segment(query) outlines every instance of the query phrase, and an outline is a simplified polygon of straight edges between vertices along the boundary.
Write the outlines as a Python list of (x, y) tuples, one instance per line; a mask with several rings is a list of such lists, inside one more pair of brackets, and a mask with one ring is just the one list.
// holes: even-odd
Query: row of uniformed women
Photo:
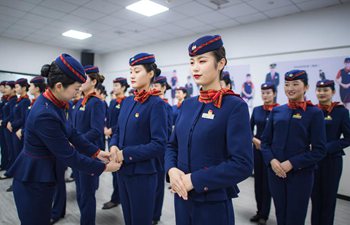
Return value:
[(72, 57), (66, 54), (62, 54), (54, 61), (49, 65), (45, 65), (42, 70), (42, 75), (47, 77), (47, 81), (48, 87), (44, 93), (39, 96), (31, 108), (25, 123), (24, 140), (24, 145), (22, 150), (13, 165), (7, 170), (6, 175), (14, 177), (13, 182), (13, 192), (18, 213), (21, 224), (34, 224), (45, 225), (50, 224), (52, 203), (56, 188), (56, 184), (60, 184), (59, 163), (65, 166), (69, 166), (85, 173), (92, 177), (100, 175), (104, 171), (111, 172), (119, 169), (121, 164), (116, 162), (115, 157), (108, 153), (103, 151), (96, 145), (91, 143), (91, 140), (86, 139), (85, 135), (77, 131), (72, 125), (71, 115), (68, 102), (70, 101), (83, 83), (87, 80), (84, 69), (80, 63)]
[(318, 107), (312, 105), (310, 101), (305, 101), (304, 95), (308, 88), (308, 78), (306, 72), (301, 70), (293, 70), (285, 74), (285, 93), (289, 100), (289, 103), (280, 107), (274, 101), (277, 89), (270, 83), (264, 83), (261, 87), (261, 92), (264, 105), (254, 108), (251, 120), (252, 131), (257, 128), (253, 139), (254, 149), (254, 157), (255, 195), (257, 203), (257, 214), (250, 219), (259, 224), (266, 224), (269, 214), (272, 195), (275, 204), (277, 221), (278, 224), (286, 225), (290, 224), (299, 225), (304, 224), (310, 196), (312, 201), (311, 225), (333, 225), (337, 193), (342, 169), (342, 161), (343, 149), (350, 145), (350, 122), (348, 110), (342, 105), (337, 102), (332, 102), (332, 98), (335, 93), (334, 80), (320, 80), (316, 86), (316, 95), (319, 101)]

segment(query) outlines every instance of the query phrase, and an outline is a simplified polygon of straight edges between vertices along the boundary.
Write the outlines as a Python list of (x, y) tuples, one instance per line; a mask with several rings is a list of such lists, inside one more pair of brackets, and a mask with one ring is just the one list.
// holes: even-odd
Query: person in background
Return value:
[(263, 157), (261, 151), (261, 136), (268, 120), (269, 115), (273, 108), (280, 105), (274, 102), (276, 91), (274, 84), (270, 83), (263, 83), (261, 86), (261, 96), (263, 101), (263, 105), (255, 107), (252, 114), (250, 122), (251, 124), (251, 129), (253, 133), (256, 127), (256, 131), (252, 141), (253, 141), (254, 153), (254, 185), (255, 197), (257, 205), (257, 210), (256, 214), (249, 220), (252, 222), (256, 222), (260, 225), (265, 225), (268, 219), (270, 210), (271, 202), (271, 196), (270, 191), (268, 185), (268, 169), (264, 162)]
[(344, 68), (339, 70), (336, 76), (335, 82), (339, 84), (340, 90), (339, 92), (340, 96), (342, 102), (349, 111), (350, 109), (350, 57), (348, 57), (344, 59)]
[(270, 63), (270, 72), (266, 74), (265, 81), (267, 83), (271, 83), (275, 85), (276, 91), (276, 96), (274, 100), (276, 103), (277, 101), (277, 93), (278, 87), (280, 83), (280, 76), (278, 72), (276, 72), (276, 68), (277, 64), (276, 63), (272, 63), (271, 65)]
[[(104, 133), (107, 138), (109, 145), (111, 137), (117, 132), (117, 127), (120, 110), (124, 101), (126, 97), (125, 94), (128, 88), (129, 88), (129, 84), (127, 83), (127, 79), (122, 77), (118, 77), (113, 80), (113, 93), (115, 98), (111, 100), (109, 105), (107, 117), (107, 125), (104, 130)], [(120, 204), (119, 190), (118, 183), (118, 177), (116, 172), (112, 173), (113, 179), (113, 192), (110, 201), (104, 203), (102, 209), (110, 209), (115, 207)]]
[(243, 84), (242, 87), (241, 96), (247, 103), (250, 109), (251, 108), (253, 107), (253, 100), (255, 92), (254, 85), (251, 80), (251, 75), (249, 74), (246, 75), (246, 80)]
[(265, 128), (261, 138), (261, 150), (265, 164), (268, 166), (268, 180), (271, 194), (275, 205), (277, 222), (278, 225), (304, 225), (309, 201), (311, 195), (314, 179), (314, 173), (317, 162), (325, 156), (326, 148), (325, 149), (326, 139), (324, 119), (321, 111), (309, 101), (305, 101), (305, 94), (308, 89), (308, 77), (306, 71), (302, 70), (291, 70), (285, 74), (285, 83), (284, 87), (285, 93), (288, 99), (288, 103), (275, 108), (271, 111)]
[(3, 94), (5, 93), (5, 89), (6, 81), (1, 81), (0, 84), (0, 93), (2, 94), (1, 98), (0, 107), (0, 140), (1, 156), (0, 171), (5, 170), (6, 166), (8, 163), (8, 156), (6, 144), (4, 134), (4, 127), (2, 126), (3, 114), (3, 108), (7, 102), (7, 95)]
[(225, 88), (233, 90), (234, 88), (234, 84), (230, 77), (230, 75), (228, 71), (223, 71), (223, 73), (221, 77), (220, 82), (222, 88)]
[(189, 97), (191, 97), (193, 93), (193, 85), (191, 81), (191, 76), (187, 76), (187, 84), (186, 82), (185, 87), (187, 91)]
[(336, 201), (339, 184), (342, 172), (343, 162), (342, 158), (345, 154), (343, 150), (350, 145), (350, 126), (349, 111), (341, 103), (332, 101), (332, 99), (335, 94), (335, 85), (333, 80), (319, 80), (316, 85), (316, 95), (319, 101), (318, 106), (323, 112), (326, 129), (327, 142), (326, 145), (326, 157), (318, 162), (318, 168), (315, 172), (315, 178), (311, 198), (312, 202), (311, 225), (333, 225), (336, 205)]
[(176, 120), (178, 116), (180, 110), (183, 102), (187, 97), (188, 99), (187, 90), (185, 87), (178, 87), (176, 90), (176, 95), (175, 95), (177, 99), (177, 104), (173, 106), (173, 125), (175, 125)]

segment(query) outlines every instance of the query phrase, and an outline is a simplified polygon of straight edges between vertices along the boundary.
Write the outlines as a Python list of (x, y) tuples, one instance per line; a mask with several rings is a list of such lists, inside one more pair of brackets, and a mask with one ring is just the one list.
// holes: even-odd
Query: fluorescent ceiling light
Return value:
[(92, 35), (91, 34), (78, 31), (74, 30), (69, 30), (61, 34), (64, 36), (73, 38), (81, 40), (88, 38), (90, 38)]
[(149, 0), (141, 0), (128, 6), (125, 8), (127, 9), (135, 12), (149, 17), (155, 15), (169, 10), (170, 9), (157, 3), (153, 2)]

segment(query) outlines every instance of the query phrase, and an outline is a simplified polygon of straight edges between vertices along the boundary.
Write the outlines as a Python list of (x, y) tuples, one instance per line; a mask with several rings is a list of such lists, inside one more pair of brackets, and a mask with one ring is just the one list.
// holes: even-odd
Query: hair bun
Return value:
[(155, 63), (153, 64), (152, 65), (153, 69), (155, 74), (154, 73), (155, 77), (157, 77), (161, 74), (161, 70), (159, 69)]
[(42, 66), (41, 71), (41, 76), (46, 77), (48, 77), (50, 70), (51, 66), (48, 64), (46, 64)]
[(105, 78), (103, 75), (99, 74), (98, 77), (100, 83), (102, 84), (104, 82)]

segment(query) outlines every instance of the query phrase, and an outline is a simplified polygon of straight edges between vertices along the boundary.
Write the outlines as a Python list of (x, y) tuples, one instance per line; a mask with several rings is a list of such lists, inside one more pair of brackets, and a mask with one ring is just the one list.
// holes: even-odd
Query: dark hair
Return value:
[(176, 89), (176, 91), (181, 91), (185, 94), (186, 94), (185, 98), (186, 100), (189, 96), (187, 90), (188, 89), (184, 89), (180, 88), (182, 89)]
[(48, 87), (53, 88), (56, 83), (61, 82), (64, 88), (66, 88), (70, 85), (74, 83), (75, 83), (75, 81), (67, 75), (62, 72), (58, 66), (54, 60), (51, 64), (52, 65), (47, 64), (43, 65), (41, 69), (41, 76), (49, 78), (47, 79), (47, 83)]
[[(222, 59), (225, 59), (225, 65), (224, 65), (225, 67), (227, 63), (226, 52), (225, 48), (223, 46), (218, 49), (212, 51), (213, 54), (216, 60), (216, 64), (217, 63)], [(220, 72), (220, 78), (222, 75), (222, 71), (223, 73), (224, 67)]]
[(155, 63), (150, 63), (148, 64), (142, 64), (148, 73), (149, 72), (154, 71), (154, 75), (151, 80), (151, 84), (153, 82), (154, 78), (159, 76), (161, 74), (161, 70), (159, 69)]
[(308, 86), (308, 78), (304, 78), (306, 79), (301, 79), (301, 81), (305, 84), (303, 85)]
[(39, 88), (40, 93), (42, 93), (46, 90), (46, 86), (47, 87), (45, 83), (33, 83), (34, 86)]
[(98, 73), (89, 73), (91, 74), (87, 74), (90, 78), (91, 80), (95, 80), (97, 81), (95, 85), (95, 89), (96, 88), (98, 84), (102, 84), (104, 82), (105, 78), (104, 76)]
[(101, 94), (105, 92), (105, 86), (100, 83), (98, 83), (95, 88), (97, 90), (101, 92)]
[(27, 92), (28, 92), (29, 88), (29, 84), (27, 83), (26, 83), (23, 85), (19, 83), (17, 84), (21, 87), (25, 87)]

